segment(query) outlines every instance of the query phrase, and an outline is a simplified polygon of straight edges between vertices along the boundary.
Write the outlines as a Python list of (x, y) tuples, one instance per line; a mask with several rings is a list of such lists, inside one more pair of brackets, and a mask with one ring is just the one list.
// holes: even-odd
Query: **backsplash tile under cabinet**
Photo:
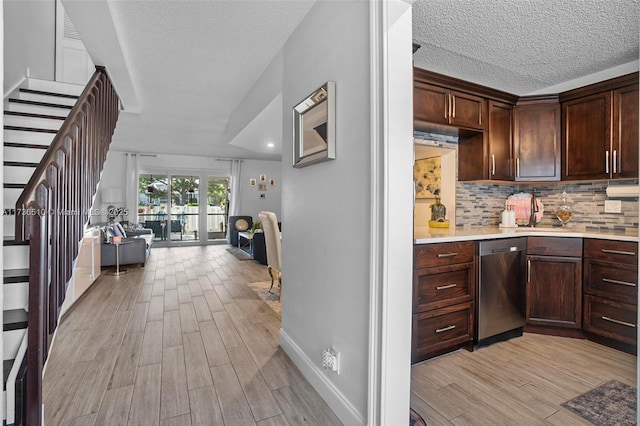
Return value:
[(509, 185), (502, 185), (482, 183), (456, 182), (456, 227), (469, 226), (499, 225), (501, 214), (504, 208), (507, 197), (514, 193), (514, 187)]
[(524, 184), (516, 185), (496, 185), (481, 183), (457, 182), (456, 227), (469, 226), (498, 225), (505, 202), (508, 196), (518, 192), (530, 192), (534, 189), (536, 195), (544, 203), (544, 216), (538, 226), (558, 226), (559, 222), (554, 214), (555, 207), (560, 205), (562, 192), (566, 191), (573, 204), (575, 216), (570, 223), (579, 228), (620, 230), (632, 228), (638, 228), (638, 198), (622, 198), (622, 213), (604, 213), (604, 201), (609, 199), (606, 194), (606, 189), (609, 184), (616, 184), (621, 183), (638, 185), (638, 180), (612, 183), (608, 181), (593, 181), (528, 185)]

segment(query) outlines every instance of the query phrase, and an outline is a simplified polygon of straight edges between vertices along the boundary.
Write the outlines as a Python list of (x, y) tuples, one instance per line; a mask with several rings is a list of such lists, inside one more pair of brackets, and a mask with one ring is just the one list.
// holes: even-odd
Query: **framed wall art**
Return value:
[(415, 161), (414, 168), (415, 198), (420, 199), (440, 197), (441, 187), (441, 157), (433, 157)]
[(334, 82), (329, 81), (312, 93), (293, 108), (293, 166), (299, 168), (336, 158), (335, 121), (336, 116), (335, 105), (336, 88)]

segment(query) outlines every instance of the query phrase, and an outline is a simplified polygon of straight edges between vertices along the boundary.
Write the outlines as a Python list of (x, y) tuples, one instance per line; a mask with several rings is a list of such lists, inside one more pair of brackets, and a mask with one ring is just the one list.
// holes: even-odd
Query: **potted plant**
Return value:
[(257, 230), (261, 230), (261, 221), (254, 221), (252, 225), (250, 231), (252, 233), (256, 232)]

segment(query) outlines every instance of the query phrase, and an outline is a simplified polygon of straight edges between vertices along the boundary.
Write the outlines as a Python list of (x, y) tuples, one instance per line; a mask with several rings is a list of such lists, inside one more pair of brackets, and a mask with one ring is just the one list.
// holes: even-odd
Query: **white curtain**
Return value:
[[(230, 217), (232, 216), (236, 216), (239, 214), (240, 204), (240, 193), (241, 187), (240, 183), (241, 169), (242, 160), (231, 160), (230, 165), (230, 190), (229, 209), (228, 213)], [(229, 239), (229, 231), (227, 228), (227, 239)]]
[(128, 211), (128, 216), (124, 219), (129, 221), (132, 225), (138, 222), (137, 210), (138, 206), (139, 166), (139, 155), (135, 153), (125, 153), (126, 160), (125, 191), (125, 206)]

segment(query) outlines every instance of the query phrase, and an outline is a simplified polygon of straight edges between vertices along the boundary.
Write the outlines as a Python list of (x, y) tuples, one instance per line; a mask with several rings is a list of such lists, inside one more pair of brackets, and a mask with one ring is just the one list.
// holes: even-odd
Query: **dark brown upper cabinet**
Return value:
[(595, 179), (602, 179), (610, 177), (611, 153), (610, 147), (611, 141), (611, 92), (605, 92), (562, 103), (562, 114), (564, 127), (563, 133), (562, 180)]
[(480, 97), (465, 93), (421, 82), (414, 82), (414, 120), (431, 123), (437, 123), (459, 127), (482, 130), (484, 128), (483, 119), (483, 112), (485, 100)]
[(613, 91), (613, 138), (612, 167), (611, 171), (614, 178), (638, 178), (638, 161), (639, 153), (638, 149), (639, 133), (639, 86), (637, 84), (618, 89)]
[(561, 111), (557, 94), (556, 96), (534, 97), (525, 97), (520, 99), (514, 109), (514, 135), (515, 181), (560, 181), (560, 170), (561, 166), (560, 145)]
[(513, 106), (509, 104), (493, 101), (489, 101), (488, 108), (489, 121), (488, 126), (488, 139), (489, 179), (502, 180), (514, 180), (513, 166), (512, 143), (512, 114)]
[(635, 73), (560, 94), (562, 109), (562, 180), (608, 179), (615, 178), (638, 178), (638, 74)]

